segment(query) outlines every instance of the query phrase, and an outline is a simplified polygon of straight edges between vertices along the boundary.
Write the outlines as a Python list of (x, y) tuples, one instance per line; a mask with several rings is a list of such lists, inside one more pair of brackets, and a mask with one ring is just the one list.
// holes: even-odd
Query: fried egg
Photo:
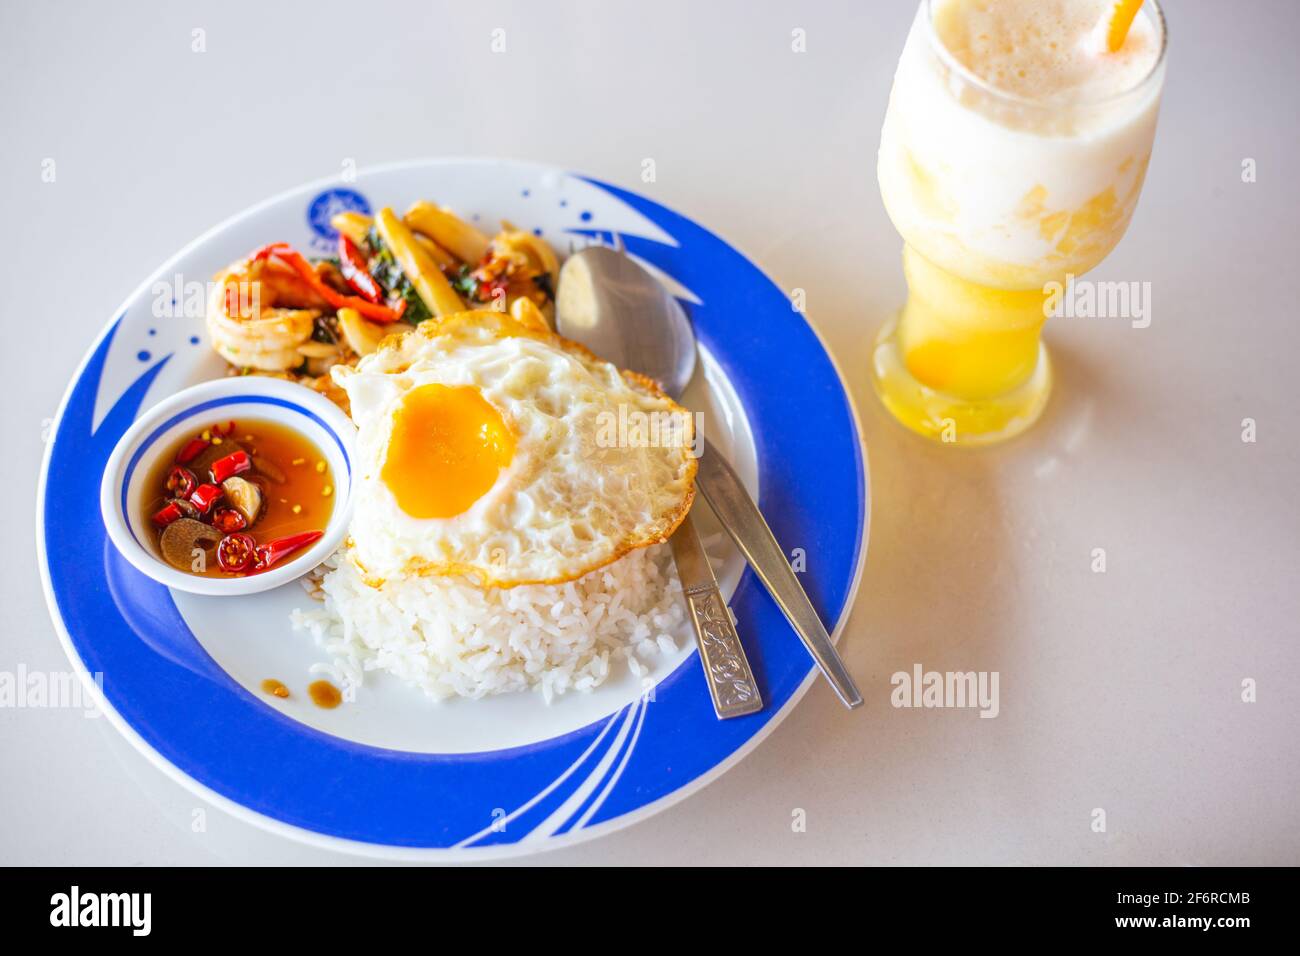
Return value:
[(354, 504), (348, 556), (372, 585), (404, 575), (465, 575), (484, 587), (571, 581), (638, 548), (666, 540), (688, 511), (694, 494), (695, 432), (692, 416), (665, 395), (654, 382), (600, 360), (580, 346), (546, 330), (525, 325), (503, 313), (475, 311), (429, 321), (401, 336), (391, 336), (353, 368), (334, 367), (333, 378), (347, 393), (358, 432)]

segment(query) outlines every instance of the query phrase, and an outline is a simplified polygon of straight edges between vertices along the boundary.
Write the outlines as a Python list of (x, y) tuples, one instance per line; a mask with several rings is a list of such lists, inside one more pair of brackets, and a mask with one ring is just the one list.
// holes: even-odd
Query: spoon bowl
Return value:
[(560, 270), (556, 299), (557, 331), (565, 337), (582, 344), (607, 361), (655, 379), (671, 398), (679, 398), (692, 378), (696, 363), (696, 341), (692, 325), (678, 301), (652, 276), (627, 255), (605, 246), (591, 246), (571, 256)]
[[(692, 377), (696, 361), (695, 331), (678, 302), (659, 281), (621, 251), (595, 245), (572, 255), (561, 269), (556, 296), (557, 329), (560, 334), (582, 344), (606, 360), (657, 380), (672, 398), (679, 397)], [(845, 705), (852, 709), (862, 705), (862, 696), (786, 558), (786, 554), (726, 459), (705, 439), (697, 476), (697, 487)]]

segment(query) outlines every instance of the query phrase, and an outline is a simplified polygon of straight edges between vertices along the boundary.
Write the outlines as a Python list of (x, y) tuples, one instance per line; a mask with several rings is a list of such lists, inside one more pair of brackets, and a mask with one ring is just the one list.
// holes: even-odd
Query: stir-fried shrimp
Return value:
[(207, 304), (206, 323), (212, 348), (231, 365), (231, 374), (250, 373), (282, 377), (318, 390), (346, 408), (346, 394), (331, 386), (330, 367), (354, 362), (375, 351), (385, 338), (475, 306), (508, 310), (523, 325), (543, 332), (553, 326), (555, 284), (559, 269), (557, 257), (544, 238), (502, 221), (502, 231), (491, 238), (444, 207), (423, 201), (415, 203), (401, 219), (387, 206), (372, 216), (358, 212), (341, 213), (330, 219), (338, 241), (335, 254), (310, 260), (285, 242), (270, 242), (219, 273)]
[(291, 269), (273, 259), (250, 260), (245, 258), (218, 274), (207, 308), (207, 326), (213, 348), (232, 365), (264, 372), (286, 372), (299, 368), (306, 359), (319, 360), (337, 352), (337, 347), (312, 340), (317, 320), (329, 306), (323, 297)]

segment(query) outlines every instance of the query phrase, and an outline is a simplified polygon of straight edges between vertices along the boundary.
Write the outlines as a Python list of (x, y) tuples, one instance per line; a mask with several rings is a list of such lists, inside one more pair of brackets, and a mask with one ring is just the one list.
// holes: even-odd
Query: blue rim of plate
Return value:
[[(109, 719), (167, 775), (243, 819), (308, 843), (342, 851), (392, 857), (485, 859), (571, 844), (643, 819), (694, 792), (736, 762), (777, 725), (816, 677), (812, 662), (771, 598), (747, 568), (730, 602), (767, 703), (759, 714), (718, 722), (694, 654), (643, 698), (577, 731), (526, 746), (480, 753), (435, 754), (398, 751), (360, 744), (307, 727), (269, 707), (223, 672), (194, 638), (167, 590), (133, 569), (109, 543), (94, 496), (84, 495), (85, 474), (97, 474), (140, 410), (149, 386), (171, 356), (160, 358), (113, 400), (99, 425), (92, 424), (105, 360), (127, 308), (181, 257), (256, 210), (330, 189), (328, 180), (293, 189), (221, 224), (177, 254), (143, 283), (103, 331), (72, 380), (50, 434), (37, 500), (37, 545), (51, 615), (70, 658)], [(782, 546), (802, 549), (808, 564), (801, 582), (824, 620), (844, 624), (861, 574), (869, 513), (864, 450), (852, 400), (818, 335), (781, 290), (742, 254), (691, 220), (633, 192), (569, 173), (605, 192), (656, 224), (676, 245), (620, 233), (626, 248), (693, 291), (703, 302), (687, 304), (701, 341), (723, 369), (747, 412), (756, 446), (761, 507)], [(403, 167), (427, 166), (432, 177), (443, 162), (484, 162), (538, 172), (545, 166), (449, 159), (367, 169), (356, 182)], [(569, 232), (608, 240), (598, 221)]]

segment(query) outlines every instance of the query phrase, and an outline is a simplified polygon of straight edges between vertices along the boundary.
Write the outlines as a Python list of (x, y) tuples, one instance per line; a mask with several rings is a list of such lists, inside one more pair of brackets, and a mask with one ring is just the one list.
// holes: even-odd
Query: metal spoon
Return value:
[[(568, 337), (628, 368), (629, 356), (644, 354), (656, 337), (658, 323), (622, 327), (608, 321), (607, 316), (651, 313), (652, 309), (668, 314), (668, 303), (661, 301), (649, 302), (648, 295), (657, 292), (660, 300), (672, 300), (658, 282), (646, 287), (644, 273), (636, 263), (611, 249), (593, 248), (565, 263), (557, 290), (557, 313), (563, 314)], [(691, 515), (687, 514), (671, 536), (670, 543), (694, 632), (708, 691), (718, 719), (730, 719), (762, 710), (762, 696)], [(670, 393), (676, 398), (692, 377), (696, 361), (693, 332), (681, 310), (672, 316), (670, 334), (690, 344), (675, 356), (676, 362), (666, 375), (671, 384)]]
[[(656, 279), (620, 251), (593, 245), (569, 257), (560, 272), (556, 298), (557, 328), (561, 335), (583, 344), (605, 359), (658, 380), (670, 397), (680, 397), (692, 377), (697, 357), (693, 327), (678, 302)], [(696, 484), (720, 521), (774, 599), (841, 700), (851, 709), (860, 706), (863, 698), (762, 515), (723, 456), (706, 439)]]

